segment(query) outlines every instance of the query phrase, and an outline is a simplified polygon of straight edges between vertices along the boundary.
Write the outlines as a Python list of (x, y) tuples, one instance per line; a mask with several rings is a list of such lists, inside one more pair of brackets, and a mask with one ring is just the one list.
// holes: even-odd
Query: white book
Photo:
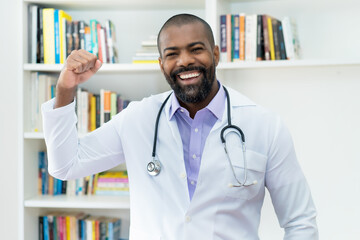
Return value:
[(100, 89), (100, 125), (101, 127), (104, 123), (104, 94), (105, 90), (104, 89)]
[(110, 62), (108, 63), (115, 63), (114, 60), (113, 43), (112, 37), (112, 33), (110, 25), (110, 20), (107, 20), (105, 26), (107, 37), (107, 42), (108, 46), (106, 47), (108, 47), (109, 57)]
[(102, 53), (103, 63), (107, 63), (107, 54), (106, 49), (105, 36), (105, 32), (103, 28), (102, 27), (100, 31), (101, 47)]
[(30, 25), (29, 34), (29, 38), (30, 42), (29, 47), (30, 47), (29, 56), (29, 62), (34, 63), (38, 62), (37, 61), (37, 35), (38, 15), (38, 6), (34, 5), (31, 5), (29, 11), (30, 16), (29, 17), (29, 27)]
[(256, 61), (257, 40), (257, 17), (256, 13), (251, 15), (246, 15), (245, 18), (245, 60), (250, 61)]
[(291, 25), (289, 17), (284, 17), (281, 22), (282, 24), (284, 40), (286, 53), (287, 59), (291, 60), (295, 59), (294, 42), (291, 26)]

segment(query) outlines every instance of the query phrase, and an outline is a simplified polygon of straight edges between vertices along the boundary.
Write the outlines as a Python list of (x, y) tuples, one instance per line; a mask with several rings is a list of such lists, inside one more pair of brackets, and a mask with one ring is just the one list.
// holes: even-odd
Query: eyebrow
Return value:
[[(189, 48), (199, 44), (205, 47), (205, 44), (203, 42), (199, 41), (198, 42), (194, 42), (187, 45), (187, 48)], [(165, 48), (163, 51), (164, 54), (166, 51), (174, 50), (178, 50), (180, 48), (178, 47), (167, 47), (169, 48)]]

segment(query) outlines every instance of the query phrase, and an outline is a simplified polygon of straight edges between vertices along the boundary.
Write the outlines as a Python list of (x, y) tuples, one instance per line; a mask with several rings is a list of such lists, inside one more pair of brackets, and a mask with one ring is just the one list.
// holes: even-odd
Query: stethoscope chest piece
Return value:
[(149, 174), (149, 175), (153, 176), (157, 176), (160, 173), (161, 169), (161, 165), (160, 161), (154, 160), (150, 162), (147, 165), (147, 170)]

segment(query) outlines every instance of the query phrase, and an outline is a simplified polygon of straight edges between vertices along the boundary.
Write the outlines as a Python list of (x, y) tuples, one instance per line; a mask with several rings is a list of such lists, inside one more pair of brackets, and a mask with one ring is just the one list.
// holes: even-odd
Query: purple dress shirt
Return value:
[(174, 94), (171, 96), (170, 119), (175, 117), (182, 140), (184, 159), (187, 176), (188, 189), (190, 200), (192, 199), (196, 188), (198, 176), (202, 158), (202, 154), (206, 140), (212, 128), (217, 121), (222, 119), (226, 97), (225, 92), (219, 81), (219, 90), (210, 103), (204, 108), (197, 112), (193, 119), (191, 118), (187, 109), (181, 107), (177, 99)]

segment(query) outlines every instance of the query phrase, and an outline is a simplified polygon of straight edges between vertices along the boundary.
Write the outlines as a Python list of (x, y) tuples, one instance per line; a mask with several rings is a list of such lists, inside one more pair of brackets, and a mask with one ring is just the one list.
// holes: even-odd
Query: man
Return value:
[[(56, 99), (43, 105), (45, 139), (48, 147), (49, 171), (53, 176), (62, 179), (78, 178), (106, 170), (126, 161), (129, 176), (131, 200), (131, 215), (130, 240), (154, 239), (222, 239), (226, 240), (239, 239), (250, 240), (259, 239), (257, 234), (266, 186), (269, 190), (280, 224), (286, 230), (284, 239), (291, 240), (318, 239), (316, 223), (316, 212), (307, 183), (298, 164), (290, 135), (279, 118), (254, 103), (236, 91), (228, 88), (229, 96), (215, 75), (215, 69), (219, 61), (219, 48), (215, 45), (211, 29), (205, 21), (193, 15), (181, 14), (168, 19), (160, 31), (158, 37), (159, 58), (161, 70), (173, 91), (149, 97), (139, 102), (134, 102), (105, 125), (79, 140), (77, 136), (74, 98), (77, 86), (90, 78), (102, 66), (95, 56), (83, 50), (75, 51), (69, 56), (58, 80)], [(241, 129), (246, 139), (246, 153), (242, 147), (241, 134), (230, 129), (226, 130), (224, 134), (228, 148), (225, 152), (220, 137), (223, 128), (227, 126), (228, 120)], [(151, 157), (154, 141), (155, 122), (159, 111), (159, 118), (154, 161)], [(147, 165), (151, 162), (161, 161), (158, 175), (154, 174), (150, 175), (153, 166)], [(168, 101), (164, 100), (170, 95)]]

